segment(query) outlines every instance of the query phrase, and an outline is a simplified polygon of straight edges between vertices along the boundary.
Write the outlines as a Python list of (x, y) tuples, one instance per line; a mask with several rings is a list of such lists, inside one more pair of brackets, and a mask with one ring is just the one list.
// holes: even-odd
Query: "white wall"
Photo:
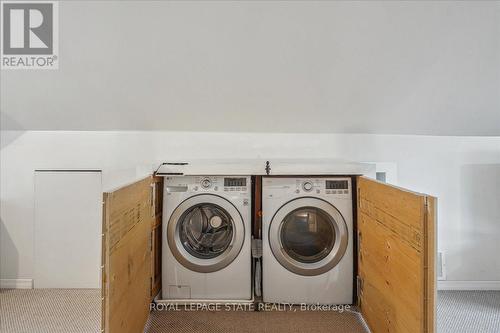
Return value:
[(101, 172), (64, 172), (60, 171), (54, 172), (39, 171), (35, 173), (34, 236), (34, 288), (99, 288), (101, 284), (102, 204), (102, 177)]
[(114, 187), (123, 182), (128, 181), (135, 176), (135, 168), (145, 163), (150, 163), (151, 157), (154, 153), (148, 136), (132, 134), (124, 135), (118, 135), (114, 133), (100, 133), (84, 132), (80, 133), (20, 132), (2, 132), (0, 139), (1, 143), (0, 168), (0, 195), (1, 199), (0, 214), (1, 222), (0, 237), (0, 279), (21, 278), (31, 279), (33, 275), (34, 207), (34, 169), (103, 169), (103, 186), (107, 188)]
[(60, 1), (60, 63), (58, 71), (3, 71), (0, 80), (2, 118), (1, 125), (3, 129), (51, 130), (153, 130), (299, 132), (452, 135), (500, 135), (500, 2), (496, 1), (89, 1)]
[(1, 137), (2, 147), (0, 159), (1, 165), (1, 278), (31, 278), (33, 274), (33, 191), (34, 169), (47, 168), (102, 168), (105, 187), (111, 187), (138, 175), (137, 166), (151, 167), (156, 162), (167, 160), (187, 160), (191, 158), (335, 158), (355, 161), (388, 162), (398, 163), (398, 185), (437, 196), (439, 200), (438, 219), (439, 248), (446, 253), (447, 279), (458, 281), (500, 281), (500, 257), (491, 254), (496, 253), (500, 239), (500, 137), (445, 137), (333, 134), (276, 134), (173, 132), (3, 132)]

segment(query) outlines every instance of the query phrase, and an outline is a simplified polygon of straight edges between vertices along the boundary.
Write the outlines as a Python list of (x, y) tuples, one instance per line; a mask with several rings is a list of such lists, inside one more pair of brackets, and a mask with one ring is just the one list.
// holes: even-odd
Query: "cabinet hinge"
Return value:
[(149, 244), (150, 252), (153, 252), (153, 231), (151, 231), (149, 237)]
[(361, 204), (360, 204), (361, 202), (360, 189), (361, 188), (357, 187), (357, 199), (356, 197), (357, 204), (357, 208), (359, 209), (361, 208)]
[(153, 277), (150, 277), (150, 295), (151, 297), (154, 296), (153, 293)]
[(151, 189), (150, 194), (150, 202), (151, 212), (151, 216), (154, 217), (156, 213), (156, 209), (155, 204), (156, 204), (155, 200), (156, 194), (156, 187), (155, 183), (151, 183), (150, 185)]
[(357, 236), (357, 243), (356, 241), (357, 250), (359, 261), (363, 260), (362, 259), (361, 242), (362, 244), (362, 235), (360, 231)]
[(356, 279), (357, 287), (357, 304), (359, 308), (361, 306), (361, 302), (363, 293), (363, 279), (358, 275)]

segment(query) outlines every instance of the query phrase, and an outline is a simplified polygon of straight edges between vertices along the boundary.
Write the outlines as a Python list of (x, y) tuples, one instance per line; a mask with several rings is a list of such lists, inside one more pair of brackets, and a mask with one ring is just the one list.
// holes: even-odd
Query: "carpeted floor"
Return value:
[(437, 324), (437, 333), (500, 333), (500, 291), (438, 291)]
[(329, 311), (297, 311), (286, 311), (255, 312), (249, 311), (213, 312), (203, 311), (199, 312), (179, 311), (160, 311), (152, 312), (145, 331), (147, 333), (173, 332), (186, 333), (231, 333), (235, 332), (242, 333), (273, 333), (277, 332), (290, 333), (302, 333), (306, 332), (325, 333), (364, 333), (368, 332), (360, 315), (354, 312), (347, 312), (341, 313)]
[[(151, 315), (145, 333), (182, 332), (196, 333), (203, 332), (327, 332), (363, 333), (367, 332), (359, 315), (353, 312), (345, 312), (341, 314), (336, 312), (242, 312), (205, 312), (184, 311), (176, 312), (155, 311)], [(100, 332), (100, 290), (83, 290), (39, 289), (37, 290), (0, 290), (0, 333), (85, 333)], [(500, 291), (439, 291), (438, 296), (437, 323), (438, 333), (500, 333)]]
[(20, 289), (16, 290), (0, 289), (0, 333), (83, 333), (100, 332), (101, 304), (100, 289)]

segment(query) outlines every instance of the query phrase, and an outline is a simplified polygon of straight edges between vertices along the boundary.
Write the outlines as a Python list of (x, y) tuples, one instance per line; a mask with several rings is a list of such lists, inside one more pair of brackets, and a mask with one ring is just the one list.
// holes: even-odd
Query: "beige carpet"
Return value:
[(100, 332), (101, 305), (99, 289), (24, 289), (16, 290), (0, 289), (0, 333), (87, 333)]
[[(355, 332), (363, 333), (367, 332), (358, 314), (350, 312), (341, 314), (333, 312), (189, 312), (182, 311), (178, 312), (152, 311), (145, 333), (185, 332), (190, 333), (205, 332), (209, 333), (242, 332), (341, 332), (346, 333)], [(61, 289), (11, 290), (1, 289), (0, 294), (0, 333), (89, 333), (100, 332), (100, 290), (65, 290)], [(437, 321), (438, 333), (467, 332), (500, 333), (500, 292), (486, 291), (457, 292), (455, 291), (445, 292), (439, 291), (438, 296), (438, 316)]]
[(278, 332), (289, 333), (304, 333), (308, 332), (323, 333), (363, 333), (368, 332), (360, 315), (354, 312), (339, 313), (330, 311), (326, 312), (289, 312), (279, 312), (275, 311), (269, 312), (231, 311), (210, 312), (206, 311), (156, 311), (151, 313), (150, 319), (146, 327), (145, 333), (181, 332), (192, 333), (274, 333)]
[(437, 332), (440, 333), (500, 333), (500, 291), (438, 291), (437, 324)]
[[(353, 312), (345, 312), (341, 314), (336, 312), (268, 312), (234, 311), (208, 312), (204, 311), (190, 312), (156, 311), (151, 313), (145, 332), (149, 333), (168, 332), (210, 333), (241, 332), (296, 332), (363, 333), (367, 332), (359, 315)], [(1, 289), (0, 294), (0, 333), (87, 333), (100, 332), (100, 290), (41, 289), (29, 290), (9, 290)]]

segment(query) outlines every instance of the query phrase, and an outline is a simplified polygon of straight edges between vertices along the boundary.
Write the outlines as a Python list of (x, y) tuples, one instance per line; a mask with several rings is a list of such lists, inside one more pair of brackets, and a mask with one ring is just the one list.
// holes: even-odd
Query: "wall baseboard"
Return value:
[(0, 279), (0, 288), (3, 289), (33, 289), (33, 280), (31, 279)]
[(500, 281), (460, 281), (445, 280), (437, 282), (437, 289), (440, 290), (500, 290)]

